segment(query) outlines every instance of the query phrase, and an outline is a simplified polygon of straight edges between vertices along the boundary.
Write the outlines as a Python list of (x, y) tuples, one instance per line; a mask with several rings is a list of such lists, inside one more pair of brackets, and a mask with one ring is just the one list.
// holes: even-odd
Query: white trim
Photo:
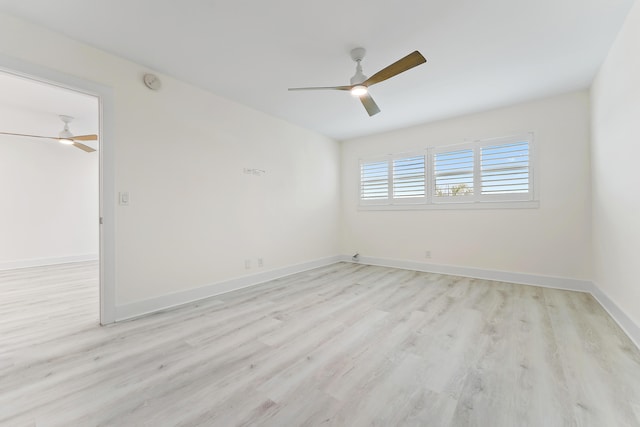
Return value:
[(537, 200), (529, 201), (488, 201), (478, 202), (461, 200), (456, 202), (433, 203), (397, 204), (378, 205), (368, 204), (361, 204), (357, 207), (359, 211), (386, 211), (417, 210), (453, 210), (496, 209), (538, 209), (541, 203)]
[(592, 295), (601, 305), (640, 350), (640, 327), (606, 294), (594, 282), (593, 287)]
[[(511, 272), (449, 265), (432, 264), (415, 261), (400, 260), (363, 256), (359, 256), (359, 263), (364, 264), (442, 274), (475, 278), (513, 283), (584, 292), (590, 292), (593, 286), (592, 282), (585, 280)], [(344, 261), (353, 262), (351, 256), (342, 255), (341, 260)]]
[(71, 263), (89, 261), (96, 261), (100, 258), (97, 253), (95, 254), (88, 254), (59, 257), (41, 258), (10, 261), (0, 262), (0, 271), (43, 266)]
[(115, 307), (116, 321), (120, 321), (139, 317), (159, 311), (189, 303), (255, 285), (312, 269), (333, 264), (341, 261), (342, 256), (332, 256), (260, 273), (228, 280), (195, 288), (189, 290), (168, 294), (153, 298), (117, 306)]
[(600, 304), (636, 346), (640, 350), (640, 327), (611, 299), (594, 283), (588, 280), (538, 275), (533, 274), (509, 272), (448, 265), (429, 264), (416, 261), (411, 261), (359, 256), (359, 261), (354, 261), (351, 255), (342, 255), (339, 260), (346, 262), (380, 266), (467, 277), (557, 289), (590, 293)]
[(115, 120), (114, 97), (112, 88), (46, 67), (3, 55), (0, 55), (0, 71), (6, 72), (97, 97), (99, 101), (100, 111), (100, 149), (98, 150), (100, 159), (100, 199), (99, 216), (103, 219), (103, 223), (100, 227), (100, 285), (100, 323), (104, 325), (115, 322), (115, 291), (116, 287), (115, 262), (115, 148), (112, 137), (115, 133)]

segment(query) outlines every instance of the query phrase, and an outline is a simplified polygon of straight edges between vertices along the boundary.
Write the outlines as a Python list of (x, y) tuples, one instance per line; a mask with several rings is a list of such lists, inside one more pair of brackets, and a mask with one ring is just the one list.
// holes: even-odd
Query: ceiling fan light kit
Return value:
[(369, 78), (363, 74), (362, 69), (361, 62), (367, 52), (364, 48), (359, 47), (351, 50), (350, 55), (352, 60), (356, 62), (356, 71), (354, 75), (350, 80), (350, 86), (316, 87), (288, 88), (289, 91), (310, 90), (336, 90), (349, 91), (353, 96), (358, 97), (369, 115), (373, 116), (381, 111), (369, 93), (369, 87), (388, 79), (426, 62), (424, 56), (417, 50), (379, 71)]
[(367, 93), (368, 91), (367, 87), (363, 85), (355, 85), (351, 90), (351, 94), (357, 97), (359, 97)]

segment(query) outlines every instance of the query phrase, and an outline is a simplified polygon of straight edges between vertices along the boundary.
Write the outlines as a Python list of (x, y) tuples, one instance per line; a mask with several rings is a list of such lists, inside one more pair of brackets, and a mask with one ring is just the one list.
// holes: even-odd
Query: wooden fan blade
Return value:
[(374, 84), (381, 82), (397, 75), (410, 69), (426, 62), (426, 60), (420, 52), (415, 51), (383, 69), (373, 75), (362, 84), (368, 87)]
[(336, 86), (334, 87), (312, 87), (294, 88), (290, 88), (287, 90), (292, 91), (313, 90), (340, 90), (347, 91), (351, 90), (353, 86)]
[(367, 93), (359, 97), (369, 116), (372, 116), (380, 112), (379, 108), (369, 93)]
[(94, 141), (98, 139), (98, 136), (94, 134), (89, 134), (91, 135), (84, 135), (74, 136), (72, 139), (72, 140), (77, 141)]
[(56, 137), (53, 137), (36, 135), (24, 134), (12, 133), (4, 132), (0, 132), (0, 134), (4, 135), (15, 136), (29, 137), (33, 138), (52, 139), (56, 140), (60, 138)]
[(78, 142), (74, 142), (73, 145), (74, 146), (86, 152), (92, 152), (96, 151), (96, 150), (88, 146)]
[[(0, 132), (1, 135), (18, 136), (46, 139), (57, 140), (60, 138), (58, 137), (53, 137), (34, 135), (3, 132)], [(92, 152), (96, 151), (96, 150), (88, 146), (78, 142), (73, 141), (73, 145), (76, 147), (86, 152)], [(84, 141), (97, 140), (97, 135), (82, 135), (80, 136), (75, 136), (72, 140), (82, 140)]]

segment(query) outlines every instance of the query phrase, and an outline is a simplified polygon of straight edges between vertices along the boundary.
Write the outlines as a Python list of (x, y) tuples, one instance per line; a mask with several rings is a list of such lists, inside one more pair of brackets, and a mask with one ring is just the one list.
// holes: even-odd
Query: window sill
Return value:
[(426, 204), (422, 203), (406, 204), (378, 205), (358, 205), (358, 211), (392, 211), (425, 210), (473, 210), (496, 209), (539, 209), (539, 201), (522, 201), (470, 202), (454, 202), (448, 203)]

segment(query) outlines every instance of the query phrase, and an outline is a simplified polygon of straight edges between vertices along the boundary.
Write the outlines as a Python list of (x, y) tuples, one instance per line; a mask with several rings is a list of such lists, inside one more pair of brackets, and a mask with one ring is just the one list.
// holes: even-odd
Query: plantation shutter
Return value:
[(534, 169), (533, 160), (535, 149), (533, 133), (464, 142), (460, 144), (430, 147), (425, 150), (383, 155), (360, 161), (360, 205), (365, 210), (394, 210), (435, 209), (527, 207), (539, 207), (534, 192)]
[(481, 175), (482, 195), (490, 195), (502, 196), (520, 193), (528, 193), (530, 187), (529, 164), (530, 166), (529, 145), (528, 141), (522, 141), (513, 143), (499, 145), (487, 146), (481, 148)]
[(464, 149), (455, 151), (439, 152), (434, 153), (434, 169), (435, 197), (456, 197), (472, 195), (474, 191), (474, 156), (473, 149)]
[(425, 155), (403, 158), (393, 159), (393, 199), (421, 198), (425, 198)]
[(361, 164), (360, 195), (360, 200), (365, 201), (386, 200), (389, 196), (389, 185), (388, 181), (389, 173), (389, 161), (384, 161), (370, 162)]

